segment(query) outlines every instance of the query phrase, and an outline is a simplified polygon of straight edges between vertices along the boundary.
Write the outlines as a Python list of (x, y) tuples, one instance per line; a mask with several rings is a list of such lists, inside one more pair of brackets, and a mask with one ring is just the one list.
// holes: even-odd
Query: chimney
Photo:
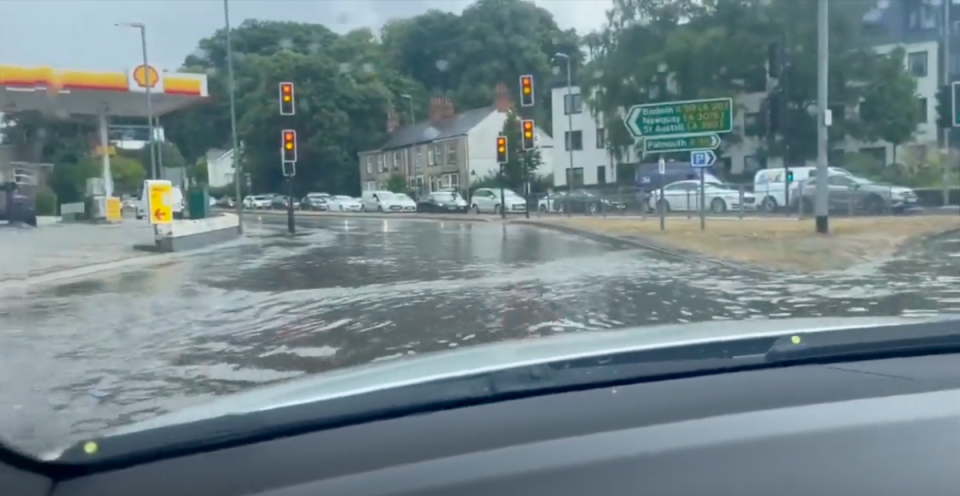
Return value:
[(505, 113), (509, 111), (511, 104), (509, 93), (507, 86), (503, 83), (498, 83), (495, 88), (495, 95), (494, 104), (498, 112)]
[(432, 123), (436, 123), (443, 120), (445, 113), (444, 102), (443, 97), (432, 97), (430, 102), (429, 111), (429, 119)]
[(443, 111), (444, 119), (451, 119), (455, 117), (455, 108), (450, 98), (445, 96), (446, 97), (442, 97), (443, 101)]
[(387, 133), (392, 133), (400, 127), (400, 116), (393, 107), (388, 110), (386, 126)]

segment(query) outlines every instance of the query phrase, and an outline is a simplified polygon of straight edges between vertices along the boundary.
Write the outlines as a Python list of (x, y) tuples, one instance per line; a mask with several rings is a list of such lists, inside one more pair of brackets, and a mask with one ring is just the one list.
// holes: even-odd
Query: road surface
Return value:
[(674, 260), (636, 249), (617, 249), (578, 237), (521, 225), (330, 218), (304, 221), (296, 238), (287, 238), (282, 224), (247, 223), (248, 238), (214, 251), (191, 256), (167, 266), (42, 289), (0, 302), (0, 435), (35, 452), (91, 435), (104, 429), (271, 382), (367, 362), (494, 341), (667, 322), (829, 315), (895, 315), (960, 310), (960, 241), (940, 242), (935, 256), (920, 254), (877, 268), (846, 274), (761, 276)]

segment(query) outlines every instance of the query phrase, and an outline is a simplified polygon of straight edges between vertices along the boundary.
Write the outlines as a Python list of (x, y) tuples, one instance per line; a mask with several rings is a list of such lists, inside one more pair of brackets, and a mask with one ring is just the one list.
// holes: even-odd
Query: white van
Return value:
[[(756, 172), (754, 180), (754, 196), (760, 200), (760, 208), (768, 212), (774, 212), (786, 204), (786, 174), (788, 169), (784, 168), (764, 169)], [(796, 185), (802, 181), (816, 174), (816, 166), (804, 166), (802, 167), (792, 167), (788, 170), (793, 174), (793, 179), (790, 185), (790, 195), (792, 196), (796, 190)], [(853, 176), (848, 170), (838, 167), (828, 167), (829, 174), (833, 174)]]
[[(173, 200), (173, 215), (175, 219), (183, 219), (184, 201), (184, 196), (182, 191), (179, 187), (175, 186), (172, 188)], [(136, 212), (136, 218), (140, 220), (145, 218), (148, 200), (146, 196), (147, 192), (147, 183), (144, 182), (137, 207)]]

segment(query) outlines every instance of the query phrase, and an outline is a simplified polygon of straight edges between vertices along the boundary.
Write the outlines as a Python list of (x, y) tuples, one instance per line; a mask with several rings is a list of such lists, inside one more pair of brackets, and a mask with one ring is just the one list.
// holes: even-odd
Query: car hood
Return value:
[(614, 331), (590, 332), (531, 339), (514, 340), (381, 362), (311, 376), (224, 397), (204, 404), (163, 415), (114, 430), (106, 435), (117, 435), (222, 416), (270, 409), (331, 399), (437, 380), (547, 362), (555, 360), (637, 350), (663, 348), (706, 342), (783, 335), (799, 332), (825, 332), (859, 327), (893, 325), (940, 319), (944, 317), (859, 317), (855, 318), (820, 318), (701, 322), (686, 324), (647, 326)]

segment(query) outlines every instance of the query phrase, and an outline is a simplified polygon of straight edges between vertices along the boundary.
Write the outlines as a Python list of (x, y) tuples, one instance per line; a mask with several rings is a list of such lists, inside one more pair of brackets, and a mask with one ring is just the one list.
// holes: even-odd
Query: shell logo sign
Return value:
[(146, 88), (148, 87), (152, 89), (156, 87), (160, 80), (159, 74), (154, 67), (141, 65), (135, 68), (132, 75), (135, 83), (141, 88)]

